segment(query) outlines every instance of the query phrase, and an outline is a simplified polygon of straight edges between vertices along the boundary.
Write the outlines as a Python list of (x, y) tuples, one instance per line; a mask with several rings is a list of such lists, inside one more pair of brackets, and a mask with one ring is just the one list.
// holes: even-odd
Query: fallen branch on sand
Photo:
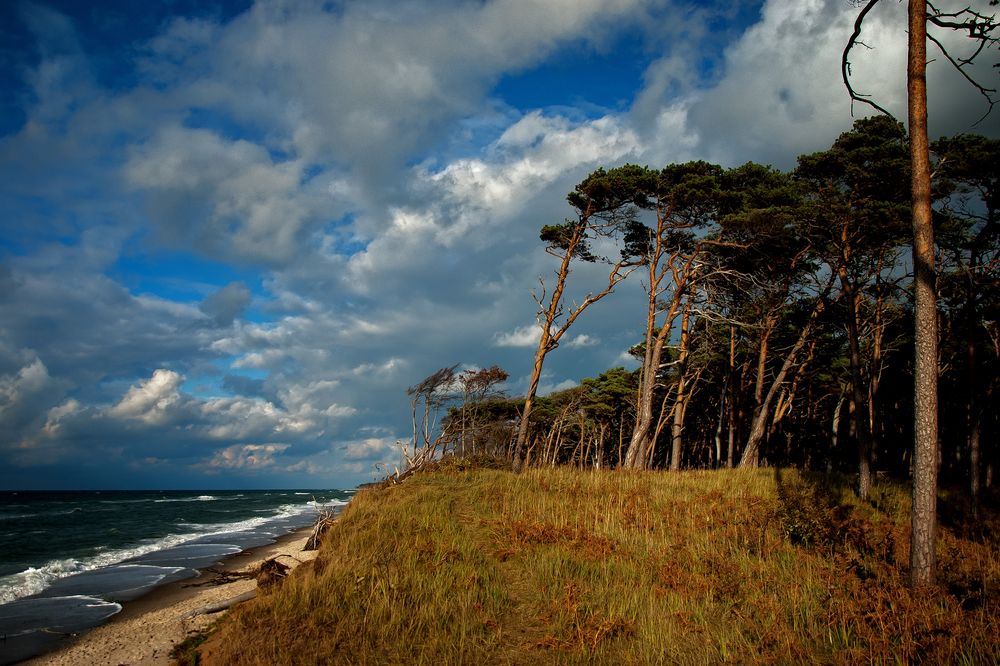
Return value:
[(249, 591), (226, 600), (196, 608), (183, 615), (181, 619), (187, 619), (201, 615), (216, 613), (226, 610), (235, 605), (253, 599), (257, 593), (256, 589)]
[(263, 561), (258, 565), (242, 571), (228, 571), (216, 569), (205, 569), (213, 575), (211, 579), (198, 582), (184, 584), (184, 587), (199, 587), (208, 585), (217, 586), (225, 585), (240, 580), (255, 579), (261, 588), (282, 581), (287, 575), (291, 567), (276, 561), (280, 557), (286, 557), (300, 564), (304, 563), (290, 554), (282, 553)]

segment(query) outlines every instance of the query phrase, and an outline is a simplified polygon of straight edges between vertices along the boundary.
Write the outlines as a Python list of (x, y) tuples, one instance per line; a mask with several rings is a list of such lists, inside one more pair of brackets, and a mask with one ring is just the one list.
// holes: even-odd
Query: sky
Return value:
[[(408, 388), (444, 365), (470, 369), (499, 365), (511, 373), (505, 390), (523, 395), (538, 334), (532, 290), (553, 279), (554, 263), (538, 239), (539, 228), (573, 215), (564, 195), (595, 168), (634, 163), (653, 167), (702, 158), (730, 168), (750, 160), (790, 170), (798, 155), (825, 149), (852, 124), (852, 106), (840, 80), (840, 56), (859, 10), (847, 0), (693, 2), (689, 0), (275, 0), (202, 2), (193, 0), (10, 0), (0, 10), (0, 489), (346, 487), (380, 477), (400, 461), (397, 441), (410, 438)], [(550, 392), (630, 361), (625, 351), (641, 337), (644, 313), (642, 286), (631, 280), (584, 314), (546, 363), (541, 391)], [(886, 0), (870, 15), (851, 67), (857, 88), (905, 119), (905, 4)], [(986, 105), (938, 56), (928, 70), (932, 137), (968, 131), (1000, 137), (1000, 111), (974, 127)], [(571, 276), (570, 298), (579, 298), (606, 279), (599, 266), (580, 266)], [(995, 78), (993, 51), (977, 73)]]

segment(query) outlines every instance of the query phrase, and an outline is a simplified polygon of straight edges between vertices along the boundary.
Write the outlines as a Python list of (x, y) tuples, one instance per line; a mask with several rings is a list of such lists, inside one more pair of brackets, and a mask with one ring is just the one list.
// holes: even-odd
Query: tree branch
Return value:
[(878, 111), (890, 117), (895, 117), (890, 112), (869, 98), (870, 95), (859, 93), (855, 90), (850, 80), (850, 66), (849, 55), (854, 46), (858, 44), (865, 45), (859, 41), (862, 29), (862, 25), (867, 14), (872, 10), (879, 0), (868, 0), (855, 21), (853, 32), (846, 45), (842, 55), (842, 79), (852, 101), (852, 117), (854, 112), (854, 101), (861, 102), (869, 105)]

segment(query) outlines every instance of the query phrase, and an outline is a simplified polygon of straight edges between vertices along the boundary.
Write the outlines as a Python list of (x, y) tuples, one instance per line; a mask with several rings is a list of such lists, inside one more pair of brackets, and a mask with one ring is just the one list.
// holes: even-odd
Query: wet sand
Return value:
[[(125, 603), (123, 610), (107, 623), (88, 632), (65, 647), (21, 663), (30, 666), (73, 666), (166, 665), (174, 663), (170, 656), (172, 649), (191, 634), (203, 630), (220, 617), (221, 613), (184, 617), (191, 611), (212, 604), (219, 603), (255, 589), (257, 585), (254, 579), (241, 579), (218, 585), (212, 583), (219, 575), (205, 571), (200, 577), (167, 584), (134, 601)], [(279, 538), (276, 543), (245, 551), (227, 559), (214, 569), (231, 572), (248, 571), (269, 558), (278, 557), (278, 561), (293, 568), (316, 557), (317, 551), (301, 551), (313, 529), (307, 527)]]

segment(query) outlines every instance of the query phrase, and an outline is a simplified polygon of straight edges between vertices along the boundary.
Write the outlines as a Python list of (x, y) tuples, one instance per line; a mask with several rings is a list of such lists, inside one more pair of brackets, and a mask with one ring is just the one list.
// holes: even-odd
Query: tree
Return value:
[[(810, 237), (804, 231), (808, 211), (804, 209), (801, 183), (790, 176), (770, 167), (748, 163), (723, 173), (719, 221), (720, 228), (731, 244), (712, 247), (709, 260), (714, 264), (713, 276), (702, 283), (710, 290), (723, 318), (730, 326), (728, 340), (730, 416), (730, 441), (726, 464), (731, 466), (742, 395), (752, 395), (753, 403), (742, 406), (749, 414), (751, 422), (740, 463), (743, 467), (757, 464), (773, 399), (784, 380), (784, 374), (774, 374), (770, 364), (775, 334), (790, 311), (791, 301), (802, 296), (806, 278), (813, 272)], [(743, 362), (744, 373), (736, 374), (737, 328), (742, 345), (750, 348), (754, 357)], [(798, 352), (796, 345), (789, 345), (788, 368), (795, 362)], [(744, 382), (752, 377), (753, 390)], [(802, 329), (808, 335), (812, 326)]]
[(707, 247), (714, 242), (704, 238), (706, 228), (714, 220), (718, 203), (718, 180), (723, 170), (718, 166), (699, 161), (667, 166), (658, 173), (648, 171), (634, 182), (641, 190), (644, 207), (652, 209), (655, 215), (652, 226), (636, 226), (626, 239), (629, 254), (641, 257), (646, 270), (647, 307), (643, 357), (636, 403), (636, 421), (623, 466), (630, 468), (644, 468), (654, 443), (654, 394), (662, 368), (663, 351), (679, 315), (702, 266), (700, 261)]
[(634, 398), (637, 386), (637, 373), (628, 371), (619, 366), (605, 371), (595, 378), (584, 378), (581, 383), (585, 390), (583, 408), (597, 425), (598, 433), (598, 447), (601, 453), (595, 462), (595, 467), (619, 465), (624, 456), (624, 439), (626, 435), (626, 423), (634, 417)]
[(914, 472), (911, 529), (911, 581), (914, 586), (933, 584), (936, 558), (935, 554), (938, 448), (937, 339), (936, 272), (931, 203), (929, 148), (927, 125), (926, 70), (926, 10), (924, 0), (909, 0), (909, 40), (907, 81), (910, 136), (914, 280), (915, 362), (915, 439)]
[(480, 425), (479, 418), (483, 403), (489, 400), (498, 398), (504, 393), (497, 388), (509, 378), (508, 372), (495, 365), (489, 368), (473, 369), (466, 370), (456, 376), (456, 380), (461, 390), (462, 396), (461, 405), (459, 409), (460, 425), (459, 440), (461, 453), (477, 454), (476, 445), (478, 432)]
[(953, 393), (964, 396), (963, 416), (964, 438), (968, 454), (968, 481), (974, 516), (978, 518), (982, 473), (982, 432), (986, 409), (995, 388), (997, 373), (990, 372), (989, 361), (995, 362), (997, 354), (984, 350), (992, 347), (989, 337), (991, 326), (995, 328), (1000, 288), (1000, 140), (973, 135), (965, 135), (941, 140), (932, 143), (938, 177), (934, 185), (941, 221), (937, 235), (942, 252), (943, 264), (939, 282), (940, 297), (950, 316), (946, 322), (950, 335), (943, 335), (941, 340), (959, 345), (952, 352), (957, 359), (952, 365), (961, 376)]
[[(985, 98), (991, 111), (996, 101), (992, 96), (996, 91), (982, 85), (969, 75), (966, 69), (985, 48), (1000, 46), (1000, 39), (992, 35), (999, 25), (994, 17), (967, 7), (951, 12), (942, 12), (927, 0), (908, 0), (907, 106), (910, 142), (914, 279), (915, 374), (914, 383), (914, 467), (911, 551), (911, 583), (915, 586), (931, 584), (934, 580), (938, 442), (936, 275), (931, 200), (931, 178), (927, 124), (926, 45), (929, 38), (945, 57)], [(884, 108), (853, 89), (850, 80), (850, 52), (858, 42), (865, 17), (880, 0), (868, 0), (858, 17), (842, 56), (842, 77), (852, 100), (866, 103), (891, 116)], [(939, 28), (966, 33), (976, 47), (971, 55), (956, 59), (927, 29), (928, 22)], [(997, 6), (997, 0), (990, 0), (990, 6)]]
[[(642, 171), (639, 167), (627, 165), (608, 171), (601, 169), (591, 174), (568, 195), (567, 200), (577, 211), (577, 218), (557, 225), (547, 225), (541, 229), (540, 239), (546, 243), (545, 251), (561, 260), (553, 290), (547, 301), (543, 281), (541, 294), (534, 297), (538, 306), (538, 324), (541, 330), (512, 457), (513, 471), (520, 471), (527, 443), (531, 413), (546, 356), (557, 347), (562, 337), (585, 309), (612, 293), (615, 287), (631, 273), (632, 261), (625, 253), (615, 262), (592, 253), (591, 243), (594, 239), (612, 237), (625, 232), (633, 222), (631, 205), (636, 190), (628, 185), (636, 174)], [(565, 290), (573, 259), (588, 262), (604, 261), (611, 265), (606, 286), (600, 292), (588, 294), (581, 302), (573, 304), (567, 312), (564, 302)]]
[(872, 416), (869, 411), (870, 377), (865, 377), (860, 320), (865, 288), (894, 266), (895, 251), (904, 241), (904, 221), (906, 217), (906, 190), (908, 163), (905, 131), (900, 123), (886, 115), (857, 120), (851, 131), (841, 134), (829, 150), (800, 157), (795, 176), (808, 184), (808, 191), (816, 212), (815, 234), (819, 252), (838, 279), (845, 313), (852, 405), (851, 415), (859, 453), (859, 498), (868, 500), (872, 478)]
[[(453, 397), (452, 391), (455, 385), (457, 365), (442, 368), (406, 390), (411, 402), (412, 439), (409, 445), (399, 444), (407, 467), (404, 473), (408, 473), (421, 467), (435, 457), (445, 437), (445, 433), (436, 433), (439, 413)], [(403, 478), (397, 473), (397, 480)]]

